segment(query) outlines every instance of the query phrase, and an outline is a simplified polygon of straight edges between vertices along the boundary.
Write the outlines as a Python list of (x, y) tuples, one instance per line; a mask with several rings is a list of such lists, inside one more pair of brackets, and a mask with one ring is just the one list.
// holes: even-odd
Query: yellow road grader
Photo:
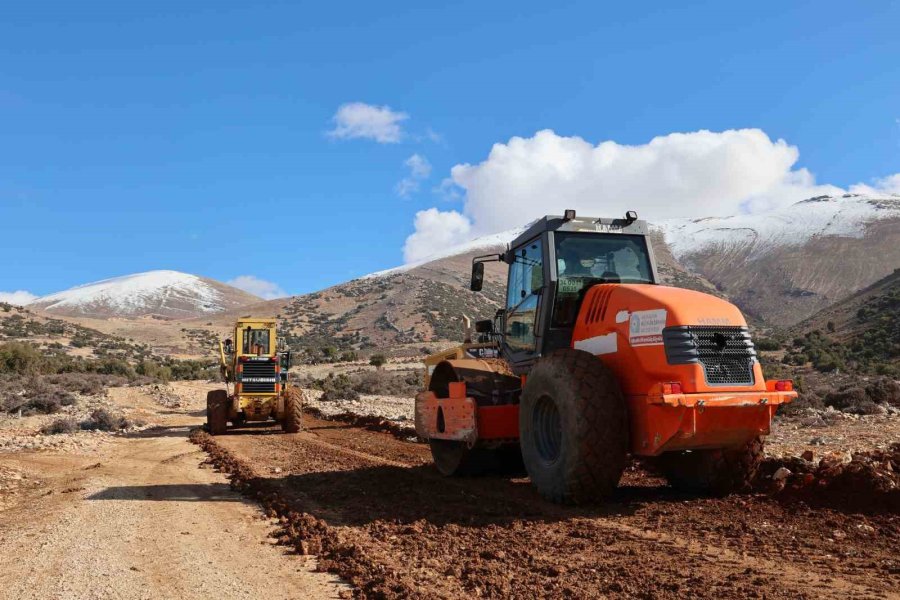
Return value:
[(220, 369), (227, 388), (210, 391), (207, 396), (207, 425), (210, 435), (220, 435), (226, 433), (229, 421), (233, 426), (239, 426), (247, 422), (263, 422), (273, 419), (281, 424), (283, 430), (288, 433), (295, 433), (301, 430), (302, 396), (300, 389), (288, 384), (288, 372), (291, 366), (291, 350), (278, 351), (276, 334), (276, 322), (274, 318), (246, 318), (237, 321), (233, 337), (220, 343)]

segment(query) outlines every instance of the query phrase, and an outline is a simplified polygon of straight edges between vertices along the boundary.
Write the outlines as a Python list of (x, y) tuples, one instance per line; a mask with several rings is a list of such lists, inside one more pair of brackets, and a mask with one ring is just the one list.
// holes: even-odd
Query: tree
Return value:
[(382, 354), (375, 354), (370, 357), (369, 364), (376, 367), (376, 369), (381, 370), (382, 367), (387, 361), (386, 357)]

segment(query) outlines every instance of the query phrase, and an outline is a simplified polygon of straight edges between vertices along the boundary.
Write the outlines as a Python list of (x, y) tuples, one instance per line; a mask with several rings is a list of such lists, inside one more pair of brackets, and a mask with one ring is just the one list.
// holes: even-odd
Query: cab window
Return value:
[(507, 345), (514, 351), (530, 351), (535, 349), (535, 339), (534, 330), (537, 317), (540, 291), (543, 286), (543, 262), (540, 239), (536, 239), (515, 251), (515, 258), (509, 270), (508, 292), (506, 306), (506, 323), (505, 336)]
[(593, 233), (568, 233), (556, 232), (555, 238), (557, 281), (557, 289), (552, 316), (552, 327), (570, 327), (574, 324), (587, 289), (598, 283), (654, 283), (646, 241), (643, 236), (616, 234), (600, 235)]
[(269, 354), (269, 344), (270, 338), (268, 329), (256, 329), (248, 328), (243, 330), (243, 354), (248, 355), (265, 355)]

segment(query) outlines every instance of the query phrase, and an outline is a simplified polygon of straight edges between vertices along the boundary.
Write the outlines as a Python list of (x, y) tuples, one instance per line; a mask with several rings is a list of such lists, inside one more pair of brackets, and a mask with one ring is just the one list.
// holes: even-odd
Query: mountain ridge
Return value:
[(212, 279), (172, 270), (154, 270), (110, 278), (80, 285), (35, 299), (26, 306), (48, 313), (76, 317), (106, 318), (110, 317), (131, 318), (153, 315), (165, 318), (188, 318), (204, 314), (221, 312), (227, 309), (263, 301), (259, 297)]

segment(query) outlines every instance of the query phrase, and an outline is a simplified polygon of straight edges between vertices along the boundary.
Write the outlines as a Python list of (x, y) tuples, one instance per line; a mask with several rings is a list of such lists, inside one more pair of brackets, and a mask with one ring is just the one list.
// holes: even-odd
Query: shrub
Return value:
[(172, 369), (163, 366), (156, 362), (145, 359), (138, 363), (135, 370), (138, 375), (146, 376), (155, 379), (166, 382), (172, 379)]
[(900, 383), (889, 378), (878, 378), (867, 385), (865, 389), (867, 396), (874, 402), (880, 404), (889, 404), (895, 406), (900, 407)]
[(860, 387), (848, 387), (840, 390), (830, 392), (825, 395), (824, 401), (825, 405), (834, 407), (839, 410), (846, 410), (854, 408), (864, 403), (869, 400), (864, 389)]
[(780, 406), (778, 414), (791, 415), (803, 412), (808, 408), (817, 409), (822, 409), (826, 407), (819, 393), (812, 391), (798, 392), (798, 398), (791, 402)]
[(387, 360), (384, 354), (375, 354), (370, 357), (369, 364), (379, 369), (387, 362)]
[(763, 338), (754, 341), (755, 346), (757, 350), (762, 351), (776, 351), (781, 348), (781, 344), (776, 340), (769, 338)]
[(350, 377), (345, 374), (340, 374), (336, 376), (330, 374), (321, 384), (323, 391), (322, 400), (332, 401), (335, 400), (355, 400), (359, 399), (359, 393), (354, 388), (354, 384)]
[(38, 371), (42, 362), (42, 356), (39, 350), (34, 346), (30, 344), (22, 342), (11, 342), (0, 345), (0, 372), (14, 373), (21, 374), (34, 373)]
[(73, 417), (63, 417), (54, 420), (50, 423), (43, 426), (40, 431), (46, 435), (50, 435), (68, 433), (76, 433), (79, 429), (79, 424)]
[(88, 418), (80, 424), (82, 429), (88, 430), (117, 431), (129, 427), (131, 423), (120, 413), (113, 412), (105, 408), (99, 408), (94, 410)]
[(354, 389), (363, 394), (405, 396), (412, 397), (423, 387), (421, 375), (418, 371), (400, 371), (392, 372), (380, 371), (374, 372), (370, 371), (354, 375)]
[(51, 414), (58, 412), (64, 406), (69, 406), (75, 403), (75, 397), (65, 389), (47, 382), (43, 377), (34, 376), (17, 382), (23, 389), (23, 393), (19, 396), (20, 404), (12, 409), (19, 410), (26, 414), (32, 414), (36, 413)]
[(71, 392), (79, 393), (85, 395), (101, 395), (109, 386), (122, 385), (128, 382), (128, 379), (118, 376), (105, 375), (95, 373), (65, 372), (63, 373), (53, 374), (44, 376), (44, 380)]
[(132, 378), (137, 374), (128, 362), (120, 358), (104, 358), (95, 365), (93, 370), (98, 373), (112, 375), (117, 375)]
[(23, 408), (29, 413), (37, 412), (47, 414), (52, 414), (58, 412), (64, 406), (68, 406), (75, 403), (75, 399), (73, 395), (66, 391), (57, 387), (53, 386), (44, 391), (34, 393)]

